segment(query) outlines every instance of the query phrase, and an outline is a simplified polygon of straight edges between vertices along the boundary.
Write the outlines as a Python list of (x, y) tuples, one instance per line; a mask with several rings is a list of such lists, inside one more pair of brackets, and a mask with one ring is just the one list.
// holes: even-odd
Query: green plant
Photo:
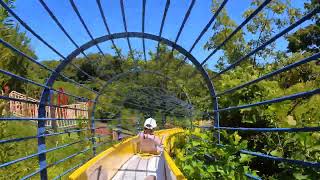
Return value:
[(196, 128), (196, 129), (187, 131), (179, 136), (175, 136), (174, 147), (171, 154), (174, 158), (176, 163), (183, 173), (188, 179), (245, 179), (245, 173), (250, 173), (256, 175), (256, 171), (251, 170), (248, 165), (252, 157), (244, 154), (239, 154), (239, 150), (247, 147), (247, 140), (242, 140), (238, 133), (228, 134), (224, 131), (221, 132), (221, 137), (227, 145), (217, 145), (218, 141), (214, 137), (212, 131), (201, 132), (201, 130)]

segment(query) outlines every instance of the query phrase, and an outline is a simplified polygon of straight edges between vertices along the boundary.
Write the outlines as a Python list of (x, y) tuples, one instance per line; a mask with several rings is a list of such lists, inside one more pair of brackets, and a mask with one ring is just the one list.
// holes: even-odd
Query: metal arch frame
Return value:
[[(193, 8), (196, 1), (197, 0), (191, 0), (191, 2), (185, 14), (181, 25), (180, 26), (179, 30), (175, 38), (174, 44), (175, 43), (177, 43), (181, 35), (186, 23), (187, 23), (188, 20)], [(171, 51), (171, 55), (173, 56), (175, 48), (176, 47), (172, 47)], [(165, 68), (167, 62), (166, 61), (162, 68)]]
[[(213, 105), (215, 112), (218, 110), (218, 103), (215, 91), (213, 84), (208, 75), (207, 71), (204, 69), (196, 58), (184, 48), (181, 46), (168, 39), (153, 34), (138, 32), (123, 32), (119, 33), (114, 33), (112, 34), (99, 37), (84, 44), (75, 50), (67, 56), (66, 60), (62, 61), (57, 67), (55, 70), (57, 73), (61, 72), (68, 63), (72, 62), (72, 60), (84, 50), (89, 48), (95, 45), (95, 43), (101, 43), (110, 40), (114, 39), (129, 38), (143, 38), (156, 41), (161, 42), (171, 47), (173, 47), (182, 54), (190, 59), (190, 60), (200, 73), (205, 81), (212, 99)], [(51, 75), (53, 76), (50, 76), (46, 84), (48, 86), (52, 86), (57, 76), (55, 75)], [(218, 116), (215, 116), (215, 119), (218, 120)]]
[[(110, 34), (93, 39), (84, 44), (72, 52), (56, 67), (55, 72), (57, 73), (52, 73), (48, 79), (45, 84), (48, 87), (52, 87), (60, 72), (77, 56), (83, 51), (97, 44), (107, 41), (117, 39), (134, 37), (137, 38), (143, 38), (156, 41), (161, 42), (169, 46), (175, 48), (179, 52), (185, 56), (194, 64), (197, 69), (201, 74), (206, 84), (210, 94), (213, 107), (213, 110), (215, 119), (214, 123), (215, 127), (219, 127), (219, 115), (218, 98), (215, 91), (212, 81), (211, 81), (207, 72), (195, 57), (184, 48), (170, 40), (157, 35), (147, 33), (137, 32), (124, 32), (120, 33), (116, 33)], [(40, 100), (40, 104), (45, 104), (48, 99), (49, 93), (49, 89), (44, 89), (41, 96)], [(39, 156), (39, 162), (42, 167), (46, 167), (46, 158), (44, 153)], [(41, 105), (39, 107), (39, 118), (45, 118), (45, 106)], [(97, 95), (92, 105), (93, 113), (96, 106), (98, 98), (100, 97), (101, 93), (97, 92), (99, 93), (94, 93)], [(42, 135), (45, 131), (45, 129), (42, 129), (44, 121), (39, 121), (38, 125), (40, 130), (39, 135)], [(39, 147), (43, 147), (39, 150), (41, 151), (45, 150), (45, 140), (40, 138), (40, 142)], [(94, 119), (94, 112), (91, 117), (91, 128), (95, 128)], [(47, 175), (46, 169), (43, 169), (40, 174), (46, 177)], [(220, 134), (219, 129), (216, 135), (220, 143)], [(91, 138), (93, 145), (95, 145), (95, 138)], [(92, 133), (94, 137), (94, 129), (92, 129)], [(105, 88), (103, 86), (100, 92)], [(109, 80), (105, 83), (108, 84)], [(119, 76), (115, 76), (113, 79)], [(95, 155), (95, 148), (94, 150), (93, 150)]]
[[(40, 41), (46, 46), (53, 52), (58, 55), (58, 56), (64, 60), (66, 60), (66, 57), (61, 54), (58, 50), (51, 45), (38, 34), (29, 26), (9, 7), (3, 0), (0, 0), (0, 5), (10, 14), (28, 31)], [(80, 86), (89, 90), (94, 93), (97, 92), (93, 90), (73, 80), (69, 78), (65, 78), (68, 79), (71, 83), (72, 81), (75, 85)], [(61, 75), (61, 72), (59, 72), (58, 75)], [(64, 77), (63, 75), (62, 77)]]
[[(96, 106), (99, 101), (99, 99), (101, 96), (103, 92), (108, 86), (110, 84), (128, 75), (136, 73), (140, 73), (155, 74), (161, 76), (162, 76), (168, 79), (168, 77), (159, 72), (155, 71), (151, 71), (145, 70), (139, 68), (135, 68), (117, 75), (105, 82), (105, 83), (95, 98), (95, 99), (93, 102), (91, 117), (91, 131), (92, 137), (95, 137), (95, 129), (92, 128), (95, 128), (95, 112)], [(91, 139), (93, 146), (93, 154), (95, 157), (96, 153), (95, 142), (95, 138), (93, 138)], [(217, 113), (219, 113), (218, 110)], [(104, 37), (106, 37), (105, 35)], [(90, 43), (89, 41), (88, 43)]]
[[(75, 0), (69, 0), (70, 3), (74, 12), (75, 12), (78, 18), (85, 30), (89, 36), (92, 41), (94, 39), (92, 34), (89, 29), (81, 15), (74, 1)], [(95, 45), (98, 50), (103, 56), (105, 55), (99, 45), (96, 43)]]
[[(145, 14), (146, 14), (145, 10), (146, 4), (146, 0), (142, 0), (142, 31), (144, 34), (145, 30)], [(146, 54), (145, 40), (143, 36), (142, 40), (143, 48), (144, 60), (147, 61)]]
[[(167, 15), (168, 10), (170, 6), (170, 0), (166, 0), (166, 2), (164, 10), (162, 17), (162, 19), (160, 28), (159, 35), (157, 36), (161, 37), (162, 35), (164, 25)], [(156, 58), (160, 57), (159, 56), (160, 45), (160, 41), (158, 41), (157, 47), (156, 51), (157, 50)]]
[[(320, 12), (320, 8), (319, 7), (315, 7), (314, 9), (309, 12), (301, 18), (290, 25), (286, 28), (281, 31), (269, 39), (258, 47), (254, 49), (244, 56), (243, 56), (235, 61), (235, 62), (228, 66), (223, 70), (222, 70), (216, 74), (213, 78), (213, 79), (230, 70), (235, 68), (237, 66), (243, 61), (247, 59), (252, 55), (259, 51), (264, 49), (265, 47), (274, 42), (278, 39), (298, 26), (304, 22), (310, 19), (316, 14)], [(201, 64), (203, 65), (206, 61), (203, 61)], [(254, 11), (253, 15), (255, 13)]]
[[(118, 80), (123, 77), (124, 77), (129, 74), (140, 73), (151, 74), (161, 76), (166, 79), (173, 82), (176, 85), (186, 94), (187, 98), (187, 102), (185, 101), (180, 100), (181, 102), (185, 102), (188, 106), (188, 103), (190, 106), (191, 102), (191, 101), (188, 95), (182, 87), (181, 85), (176, 82), (171, 78), (165, 75), (160, 72), (156, 71), (152, 71), (140, 69), (132, 69), (131, 71), (127, 71), (123, 73), (117, 75), (122, 76), (120, 77), (115, 77), (115, 78), (111, 80), (106, 83), (106, 86), (101, 89), (104, 92), (106, 89), (108, 84), (110, 84), (117, 80)], [(162, 88), (158, 87), (142, 87), (142, 89), (151, 88), (155, 88), (162, 89), (166, 92), (170, 92)], [(102, 92), (99, 94), (99, 98), (103, 95)], [(173, 97), (178, 99), (177, 97), (171, 96)], [(139, 106), (142, 107), (147, 107), (145, 106)], [(175, 104), (178, 105), (180, 104)], [(115, 105), (110, 105), (113, 106)], [(177, 114), (172, 114), (175, 115)], [(132, 72), (133, 71), (135, 72)]]
[[(175, 81), (174, 80), (174, 79), (165, 75), (160, 72), (154, 71), (150, 71), (150, 74), (156, 74), (160, 76), (162, 76), (170, 81), (171, 81), (183, 91), (181, 92), (184, 92), (185, 93), (187, 97), (187, 101), (185, 101), (185, 103), (190, 104), (191, 104), (191, 100), (188, 94), (183, 87), (183, 86)], [(153, 108), (148, 108), (148, 107), (130, 103), (130, 104), (139, 106), (140, 107), (148, 109), (157, 110)], [(183, 116), (182, 114), (170, 113), (174, 116)], [(107, 105), (115, 107), (120, 107), (119, 105), (109, 104)], [(153, 88), (160, 88), (158, 87), (150, 87)], [(94, 119), (96, 121), (100, 119)], [(106, 89), (102, 90), (105, 92)], [(158, 107), (161, 108), (161, 107), (162, 106)], [(147, 88), (146, 86), (145, 88)]]
[[(107, 22), (107, 21), (104, 11), (102, 7), (101, 0), (96, 0), (96, 3), (98, 7), (101, 17), (102, 20), (105, 28), (108, 34), (110, 35), (111, 33), (111, 31)], [(111, 40), (112, 45), (116, 52), (116, 53), (120, 59), (121, 55), (119, 49), (117, 48), (115, 43), (114, 40)]]
[[(191, 2), (187, 10), (181, 25), (175, 39), (174, 43), (177, 43), (185, 26), (186, 22), (187, 24), (187, 20), (188, 20), (192, 10), (196, 1), (195, 0), (191, 0)], [(171, 53), (173, 53), (174, 49), (174, 47), (172, 47)]]
[[(95, 42), (99, 43), (104, 42), (108, 40), (114, 39), (125, 38), (134, 37), (139, 38), (143, 38), (143, 37), (147, 39), (156, 41), (161, 42), (171, 47), (173, 47), (182, 54), (190, 59), (191, 62), (195, 65), (197, 69), (201, 74), (205, 81), (212, 99), (211, 98), (213, 105), (215, 120), (215, 126), (219, 128), (219, 120), (218, 103), (218, 99), (215, 95), (215, 90), (213, 85), (206, 71), (192, 54), (191, 54), (185, 49), (179, 45), (165, 38), (155, 35), (146, 33), (136, 32), (125, 32), (121, 33), (115, 33), (110, 35), (106, 35), (95, 39)], [(70, 61), (79, 54), (79, 50), (77, 49), (69, 55), (67, 59)], [(86, 43), (79, 49), (86, 49), (94, 45), (94, 42), (90, 41)], [(220, 142), (220, 137), (219, 133), (217, 133), (217, 137)], [(68, 62), (63, 62), (66, 63)]]
[[(178, 85), (181, 90), (186, 94), (187, 98), (188, 101), (187, 101), (190, 105), (191, 103), (191, 101), (189, 96), (188, 93), (185, 92), (183, 88), (179, 86), (180, 85), (176, 83), (176, 85)], [(166, 90), (166, 89), (158, 87), (142, 87), (141, 89), (153, 88), (156, 89), (162, 89), (169, 94), (170, 93), (172, 92)], [(171, 79), (169, 78), (171, 80), (173, 79)], [(167, 76), (166, 77), (168, 78)]]
[(201, 63), (201, 65), (204, 65), (218, 50), (222, 47), (235, 35), (252, 19), (261, 11), (262, 11), (264, 7), (268, 5), (271, 1), (272, 0), (266, 0), (256, 8), (241, 24), (229, 34), (227, 38), (225, 38), (223, 42), (216, 47)]
[[(123, 24), (125, 32), (128, 33), (127, 24), (125, 11), (124, 4), (124, 0), (120, 0), (120, 4), (122, 19)], [(129, 37), (126, 37), (127, 42), (129, 50), (129, 54), (131, 55), (133, 59), (135, 59), (134, 56), (134, 54), (131, 44)]]
[[(188, 52), (191, 53), (195, 47), (199, 42), (200, 40), (203, 36), (208, 30), (211, 26), (212, 24), (220, 13), (220, 12), (225, 6), (228, 1), (229, 0), (224, 0), (221, 4), (217, 10), (213, 15), (210, 20), (202, 30), (200, 34), (199, 34), (194, 42)], [(187, 57), (185, 57), (183, 61), (179, 64), (179, 66), (183, 64), (185, 61), (186, 63)]]
[[(187, 102), (190, 104), (192, 104), (191, 100), (188, 93), (186, 91), (181, 84), (180, 84), (173, 80), (174, 79), (166, 75), (164, 75), (162, 74), (162, 76), (166, 78), (167, 79), (168, 79), (173, 82), (175, 82), (173, 83), (179, 87), (179, 89), (180, 89), (186, 94), (187, 98)], [(153, 89), (159, 88), (157, 89), (162, 89), (167, 92), (169, 93), (173, 93), (170, 91), (168, 91), (161, 87), (153, 87), (149, 86), (151, 87), (144, 87), (141, 89), (151, 88), (155, 88)], [(161, 74), (160, 72), (159, 73)]]
[[(44, 0), (39, 0), (39, 2), (45, 10), (49, 15), (51, 18), (59, 28), (65, 35), (76, 48), (79, 48), (79, 46), (70, 35), (51, 10)], [(73, 64), (70, 64), (74, 67), (79, 70), (79, 71), (93, 80), (95, 80), (99, 81), (99, 80), (93, 77), (87, 73), (77, 66)], [(89, 60), (89, 58), (85, 52), (83, 50), (82, 52), (83, 56), (88, 60)]]
[[(181, 91), (185, 93), (187, 97), (187, 101), (183, 101), (189, 104), (193, 104), (191, 102), (191, 100), (188, 94), (185, 90), (181, 85), (174, 81), (170, 78), (168, 76), (162, 75), (165, 77), (170, 80), (174, 82), (175, 85), (179, 86), (179, 89), (183, 90)], [(167, 93), (173, 93), (170, 91), (168, 91), (160, 87), (148, 86), (147, 87), (143, 87), (140, 89), (155, 88), (153, 89), (157, 88), (165, 90)], [(109, 92), (111, 91), (106, 91)], [(1, 95), (0, 98), (1, 100)], [(174, 97), (173, 95), (172, 97)]]
[[(103, 86), (100, 91), (95, 98), (93, 106), (94, 106), (98, 103), (99, 99), (102, 95), (103, 91), (107, 88), (108, 85), (122, 78), (127, 76), (128, 75), (136, 73), (155, 74), (154, 75), (162, 76), (168, 79), (168, 77), (159, 72), (155, 71), (144, 70), (142, 69), (137, 68), (135, 69), (134, 69), (124, 72), (120, 74), (118, 74), (106, 82)], [(94, 109), (93, 107), (93, 113), (94, 111), (95, 107)], [(94, 114), (91, 115), (94, 116)]]

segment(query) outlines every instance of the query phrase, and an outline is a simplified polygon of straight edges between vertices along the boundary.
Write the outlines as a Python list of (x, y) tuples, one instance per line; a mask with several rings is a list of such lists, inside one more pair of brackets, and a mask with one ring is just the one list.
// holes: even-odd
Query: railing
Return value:
[[(319, 5), (300, 19), (289, 26), (277, 34), (272, 37), (264, 43), (244, 56), (241, 57), (232, 64), (216, 74), (213, 78), (214, 79), (234, 68), (254, 54), (264, 49), (264, 48), (304, 22), (312, 18), (312, 17), (320, 12)], [(313, 127), (291, 128), (269, 128), (225, 127), (221, 127), (220, 123), (218, 118), (216, 118), (214, 123), (214, 127), (202, 127), (205, 128), (213, 128), (216, 132), (216, 136), (219, 141), (219, 147), (224, 147), (223, 143), (220, 139), (220, 130), (237, 131), (243, 131), (264, 132), (268, 133), (277, 132), (286, 132), (290, 133), (303, 132), (320, 132), (320, 127)], [(283, 67), (267, 74), (263, 75), (256, 79), (250, 81), (216, 94), (214, 97), (220, 97), (224, 95), (229, 94), (243, 88), (261, 81), (272, 77), (276, 75), (290, 70), (307, 63), (312, 62), (316, 64), (317, 60), (319, 63), (320, 53), (318, 52), (304, 59), (302, 59), (292, 64)], [(312, 90), (298, 93), (276, 98), (255, 103), (237, 106), (223, 108), (219, 108), (215, 109), (215, 113), (218, 114), (224, 111), (230, 111), (265, 105), (282, 102), (288, 100), (294, 100), (300, 98), (309, 97), (315, 95), (320, 94), (320, 88)], [(298, 165), (305, 167), (320, 168), (320, 162), (313, 162), (283, 158), (270, 155), (258, 152), (254, 152), (249, 150), (240, 150), (240, 153), (258, 157), (261, 158), (276, 161)], [(246, 19), (212, 52), (201, 64), (203, 64), (209, 60), (211, 56), (219, 50), (229, 40), (248, 22), (271, 1), (267, 0), (263, 3)], [(247, 174), (248, 177), (255, 179), (261, 179), (260, 177), (252, 176), (254, 175)]]
[[(88, 119), (88, 104), (83, 102), (78, 103), (66, 105), (62, 105), (59, 107), (51, 107), (47, 106), (46, 109), (46, 117), (48, 117), (60, 119), (68, 119), (70, 120), (65, 120), (57, 121), (57, 124), (56, 124), (58, 128), (75, 126), (77, 125), (77, 121), (75, 120), (71, 120), (74, 119), (79, 118)], [(19, 99), (29, 101), (31, 102), (24, 102), (12, 100), (9, 101), (10, 111), (10, 115), (11, 113), (14, 117), (25, 118), (37, 118), (38, 116), (39, 100), (29, 97), (24, 94), (19, 93), (15, 91), (11, 91), (9, 95), (10, 98), (15, 99)], [(52, 120), (47, 120), (45, 126), (48, 127), (52, 127)]]
[[(10, 112), (13, 116), (20, 117), (28, 117), (33, 118), (37, 117), (38, 113), (38, 105), (36, 104), (24, 102), (22, 102), (11, 100), (10, 102), (9, 100), (10, 108)], [(11, 91), (9, 95), (10, 98), (20, 99), (30, 101), (38, 104), (39, 100), (29, 97), (23, 94), (19, 93), (15, 91)]]

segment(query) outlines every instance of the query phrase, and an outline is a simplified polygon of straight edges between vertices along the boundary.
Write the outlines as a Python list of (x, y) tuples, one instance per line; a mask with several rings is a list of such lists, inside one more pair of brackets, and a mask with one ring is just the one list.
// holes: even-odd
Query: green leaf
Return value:
[(312, 146), (309, 150), (314, 152), (315, 151), (320, 151), (320, 145), (315, 145), (317, 146)]
[(192, 141), (192, 146), (197, 146), (201, 144), (201, 143), (196, 141)]
[(298, 180), (302, 180), (309, 179), (308, 175), (303, 175), (300, 173), (293, 173), (293, 176)]
[(236, 146), (238, 144), (241, 139), (241, 136), (237, 134), (239, 133), (235, 133), (234, 135), (234, 139)]
[(240, 154), (240, 161), (241, 163), (246, 162), (250, 162), (252, 158), (252, 156), (245, 154)]
[(282, 157), (283, 156), (283, 152), (279, 150), (273, 150), (273, 152), (272, 150), (270, 154), (273, 155), (271, 156)]
[(194, 172), (194, 168), (193, 167), (189, 165), (185, 165), (184, 168), (184, 170), (188, 171), (192, 174)]
[(291, 126), (296, 126), (297, 122), (295, 121), (293, 116), (289, 115), (287, 117), (287, 123)]

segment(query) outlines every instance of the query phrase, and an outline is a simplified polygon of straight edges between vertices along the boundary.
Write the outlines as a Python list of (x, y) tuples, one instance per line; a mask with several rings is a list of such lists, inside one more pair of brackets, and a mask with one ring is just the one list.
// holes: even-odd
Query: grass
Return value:
[[(81, 142), (50, 152), (46, 154), (48, 169), (48, 178), (52, 179), (75, 165), (89, 158), (93, 155), (91, 141), (85, 138), (90, 136), (90, 132), (83, 132), (79, 133), (72, 133), (46, 137), (46, 149), (54, 148), (79, 141)], [(1, 164), (32, 154), (37, 153), (37, 138), (27, 140), (18, 142), (2, 144), (0, 147), (0, 160)], [(1, 122), (0, 127), (0, 139), (6, 139), (19, 138), (29, 136), (35, 136), (37, 133), (37, 124), (33, 122), (11, 121), (9, 122)], [(39, 168), (38, 163), (38, 156), (34, 157), (0, 169), (0, 179), (19, 179), (35, 171)], [(110, 137), (102, 137), (96, 139), (97, 143), (106, 141), (110, 141)], [(107, 148), (109, 144), (105, 144), (97, 148), (97, 154)], [(62, 162), (58, 163), (61, 159), (68, 158), (68, 156), (72, 156), (73, 157)], [(90, 149), (84, 153), (78, 154), (76, 153), (86, 149)], [(37, 174), (31, 178), (34, 179), (39, 179), (39, 175)], [(68, 176), (64, 176), (63, 179), (67, 177)]]

